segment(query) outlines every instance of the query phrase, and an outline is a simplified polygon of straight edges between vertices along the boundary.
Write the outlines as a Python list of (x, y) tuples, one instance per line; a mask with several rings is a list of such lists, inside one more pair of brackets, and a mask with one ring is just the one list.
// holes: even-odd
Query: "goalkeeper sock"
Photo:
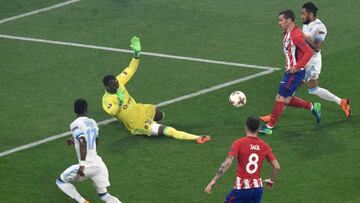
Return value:
[(176, 139), (183, 140), (195, 140), (201, 136), (199, 136), (191, 134), (181, 131), (179, 131), (174, 128), (170, 127), (166, 127), (164, 130), (164, 134), (167, 136), (172, 137)]
[(75, 187), (71, 183), (67, 183), (63, 181), (59, 178), (56, 181), (57, 186), (66, 194), (73, 199), (80, 203), (83, 203), (85, 200), (77, 191)]

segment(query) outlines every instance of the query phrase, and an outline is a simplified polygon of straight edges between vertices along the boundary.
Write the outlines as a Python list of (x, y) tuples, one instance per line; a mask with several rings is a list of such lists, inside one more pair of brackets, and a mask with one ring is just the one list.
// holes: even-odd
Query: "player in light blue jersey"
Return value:
[(77, 118), (71, 123), (70, 128), (72, 132), (72, 138), (65, 142), (69, 145), (74, 145), (79, 163), (71, 166), (68, 168), (57, 178), (56, 183), (61, 190), (70, 197), (80, 203), (90, 203), (81, 196), (71, 182), (78, 181), (82, 181), (87, 179), (91, 179), (100, 198), (102, 200), (107, 203), (121, 203), (119, 199), (111, 195), (107, 191), (107, 187), (110, 186), (108, 170), (102, 159), (97, 153), (98, 133), (99, 129), (97, 123), (92, 119), (87, 117), (87, 102), (83, 99), (77, 99), (74, 104), (74, 110), (77, 116)]
[(345, 114), (348, 119), (351, 114), (350, 100), (347, 98), (342, 99), (332, 93), (328, 90), (319, 86), (318, 82), (321, 71), (322, 64), (321, 51), (321, 46), (324, 41), (327, 34), (327, 29), (323, 22), (317, 17), (318, 8), (311, 2), (303, 4), (301, 12), (301, 19), (303, 23), (303, 32), (306, 40), (309, 45), (313, 48), (314, 52), (312, 57), (307, 65), (306, 71), (305, 80), (308, 86), (310, 94), (315, 95), (322, 99), (334, 102), (341, 107)]

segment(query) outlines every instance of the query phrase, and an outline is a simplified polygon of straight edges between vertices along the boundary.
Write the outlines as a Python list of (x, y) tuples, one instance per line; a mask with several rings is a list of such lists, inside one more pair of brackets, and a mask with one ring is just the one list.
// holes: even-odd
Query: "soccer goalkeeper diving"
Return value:
[(182, 140), (194, 140), (197, 144), (202, 144), (211, 140), (210, 135), (200, 136), (176, 130), (175, 128), (157, 123), (159, 121), (164, 117), (164, 113), (158, 109), (155, 105), (138, 103), (132, 98), (125, 87), (137, 70), (138, 68), (141, 49), (140, 39), (135, 36), (131, 40), (130, 46), (134, 51), (134, 55), (128, 67), (127, 67), (117, 76), (111, 74), (104, 76), (103, 81), (105, 88), (105, 93), (102, 99), (102, 106), (105, 112), (121, 121), (131, 134), (136, 135), (161, 136), (167, 136)]

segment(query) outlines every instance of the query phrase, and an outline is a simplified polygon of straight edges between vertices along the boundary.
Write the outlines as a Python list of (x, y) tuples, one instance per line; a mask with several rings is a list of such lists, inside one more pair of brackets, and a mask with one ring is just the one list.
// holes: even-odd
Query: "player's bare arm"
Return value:
[(211, 192), (212, 186), (216, 184), (216, 182), (231, 166), (234, 159), (234, 157), (232, 156), (228, 156), (223, 163), (222, 163), (215, 176), (206, 187), (204, 191), (206, 193), (210, 194)]
[(85, 167), (81, 162), (85, 161), (86, 160), (87, 150), (87, 143), (85, 138), (83, 137), (81, 137), (77, 140), (79, 140), (80, 146), (80, 157), (81, 161), (80, 162), (80, 166), (77, 173), (78, 176), (83, 177), (85, 175), (84, 172)]
[(280, 171), (280, 165), (279, 163), (276, 159), (270, 162), (271, 164), (273, 169), (272, 170), (272, 174), (270, 179), (266, 179), (265, 181), (268, 189), (272, 189), (273, 186)]

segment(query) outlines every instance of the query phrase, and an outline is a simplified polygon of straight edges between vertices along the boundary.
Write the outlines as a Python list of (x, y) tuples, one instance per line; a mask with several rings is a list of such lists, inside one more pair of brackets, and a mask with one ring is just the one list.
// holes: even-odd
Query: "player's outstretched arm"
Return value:
[(234, 157), (229, 155), (221, 165), (217, 172), (215, 176), (206, 187), (204, 191), (206, 193), (210, 194), (211, 192), (212, 186), (215, 185), (217, 180), (231, 167)]
[(134, 56), (131, 61), (128, 67), (123, 70), (122, 73), (117, 76), (117, 79), (121, 85), (126, 85), (135, 73), (137, 71), (139, 63), (139, 59), (141, 50), (140, 38), (135, 36), (131, 39), (130, 47), (134, 50)]

